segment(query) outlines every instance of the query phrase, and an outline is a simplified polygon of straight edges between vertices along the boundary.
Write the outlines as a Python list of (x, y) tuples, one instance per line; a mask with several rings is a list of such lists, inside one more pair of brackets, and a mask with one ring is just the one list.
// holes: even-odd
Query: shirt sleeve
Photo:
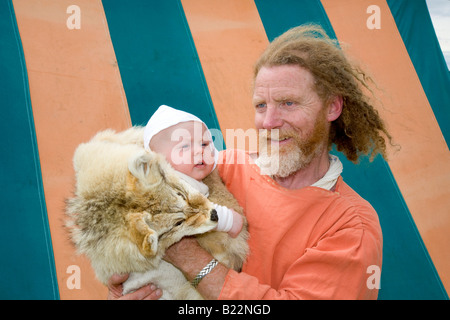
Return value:
[(308, 249), (295, 261), (288, 268), (278, 288), (273, 288), (266, 284), (259, 283), (257, 278), (245, 273), (241, 273), (231, 270), (228, 273), (220, 295), (218, 299), (268, 299), (272, 300), (283, 299), (309, 299), (313, 300), (322, 299), (377, 299), (378, 289), (366, 284), (373, 273), (368, 273), (368, 267), (375, 265), (381, 269), (381, 239), (374, 234), (362, 228), (348, 228), (337, 231), (333, 236), (325, 238), (318, 242), (316, 246)]

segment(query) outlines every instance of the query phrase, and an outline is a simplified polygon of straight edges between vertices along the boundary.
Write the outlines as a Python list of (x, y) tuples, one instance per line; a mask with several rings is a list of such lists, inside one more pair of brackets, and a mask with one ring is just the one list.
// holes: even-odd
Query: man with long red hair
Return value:
[[(244, 209), (248, 221), (250, 254), (240, 273), (229, 269), (220, 263), (211, 268), (205, 268), (214, 258), (199, 246), (195, 238), (186, 238), (171, 247), (164, 258), (179, 268), (190, 281), (197, 279), (197, 290), (207, 299), (377, 299), (377, 286), (368, 285), (369, 270), (381, 270), (382, 258), (382, 234), (377, 214), (372, 206), (347, 185), (340, 176), (342, 165), (337, 157), (329, 154), (333, 145), (351, 161), (356, 162), (361, 155), (370, 155), (371, 159), (378, 153), (386, 158), (386, 143), (392, 140), (383, 122), (367, 95), (370, 78), (362, 71), (350, 63), (336, 42), (330, 39), (319, 26), (309, 25), (291, 29), (273, 41), (256, 63), (254, 74), (253, 103), (255, 110), (255, 127), (261, 131), (260, 140), (264, 142), (257, 156), (234, 150), (227, 150), (221, 153), (218, 169), (223, 180)], [(124, 298), (138, 298), (157, 299), (162, 292), (153, 285), (149, 285)], [(111, 279), (109, 298), (119, 298), (121, 284), (127, 276), (118, 276)], [(245, 164), (232, 161), (242, 156), (246, 159)], [(262, 173), (268, 163), (269, 171)]]

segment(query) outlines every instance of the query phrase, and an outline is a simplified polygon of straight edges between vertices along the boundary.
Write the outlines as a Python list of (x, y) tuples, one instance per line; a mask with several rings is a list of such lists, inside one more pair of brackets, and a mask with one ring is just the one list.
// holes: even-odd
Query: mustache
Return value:
[(276, 129), (260, 129), (259, 132), (259, 139), (264, 140), (278, 140), (280, 141), (288, 138), (292, 138), (297, 139), (298, 137), (298, 133), (291, 129), (282, 129), (284, 130)]

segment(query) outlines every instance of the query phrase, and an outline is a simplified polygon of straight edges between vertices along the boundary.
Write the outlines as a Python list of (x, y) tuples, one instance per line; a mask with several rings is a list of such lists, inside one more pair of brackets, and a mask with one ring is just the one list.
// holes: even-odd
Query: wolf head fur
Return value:
[(213, 229), (218, 224), (213, 217), (213, 204), (189, 185), (178, 179), (170, 166), (161, 155), (145, 151), (141, 145), (132, 141), (137, 135), (126, 131), (121, 135), (108, 130), (98, 134), (90, 142), (79, 145), (74, 156), (74, 165), (76, 176), (76, 186), (75, 197), (67, 201), (67, 213), (70, 218), (67, 224), (70, 230), (72, 239), (79, 252), (89, 257), (99, 280), (105, 283), (115, 273), (142, 272), (157, 265), (168, 247), (185, 236), (203, 233)]

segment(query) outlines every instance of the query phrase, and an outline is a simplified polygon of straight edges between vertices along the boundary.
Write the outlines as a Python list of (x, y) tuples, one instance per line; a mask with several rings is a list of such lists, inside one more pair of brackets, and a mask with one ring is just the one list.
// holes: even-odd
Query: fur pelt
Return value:
[(130, 273), (130, 277), (124, 284), (124, 294), (151, 282), (157, 284), (163, 291), (163, 299), (202, 299), (200, 295), (186, 280), (182, 273), (170, 264), (162, 260), (165, 250), (184, 236), (197, 235), (199, 244), (227, 267), (239, 270), (248, 254), (248, 233), (245, 225), (238, 238), (231, 238), (227, 233), (212, 231), (217, 226), (212, 202), (229, 207), (242, 214), (242, 210), (234, 198), (225, 187), (216, 170), (203, 181), (210, 187), (209, 200), (188, 184), (177, 177), (173, 169), (162, 155), (144, 150), (142, 141), (143, 127), (133, 127), (120, 133), (110, 130), (101, 131), (88, 142), (82, 144), (76, 149), (73, 160), (76, 177), (74, 197), (67, 200), (66, 211), (68, 218), (66, 225), (70, 232), (70, 236), (79, 253), (88, 256), (99, 280), (105, 284), (113, 274)]

